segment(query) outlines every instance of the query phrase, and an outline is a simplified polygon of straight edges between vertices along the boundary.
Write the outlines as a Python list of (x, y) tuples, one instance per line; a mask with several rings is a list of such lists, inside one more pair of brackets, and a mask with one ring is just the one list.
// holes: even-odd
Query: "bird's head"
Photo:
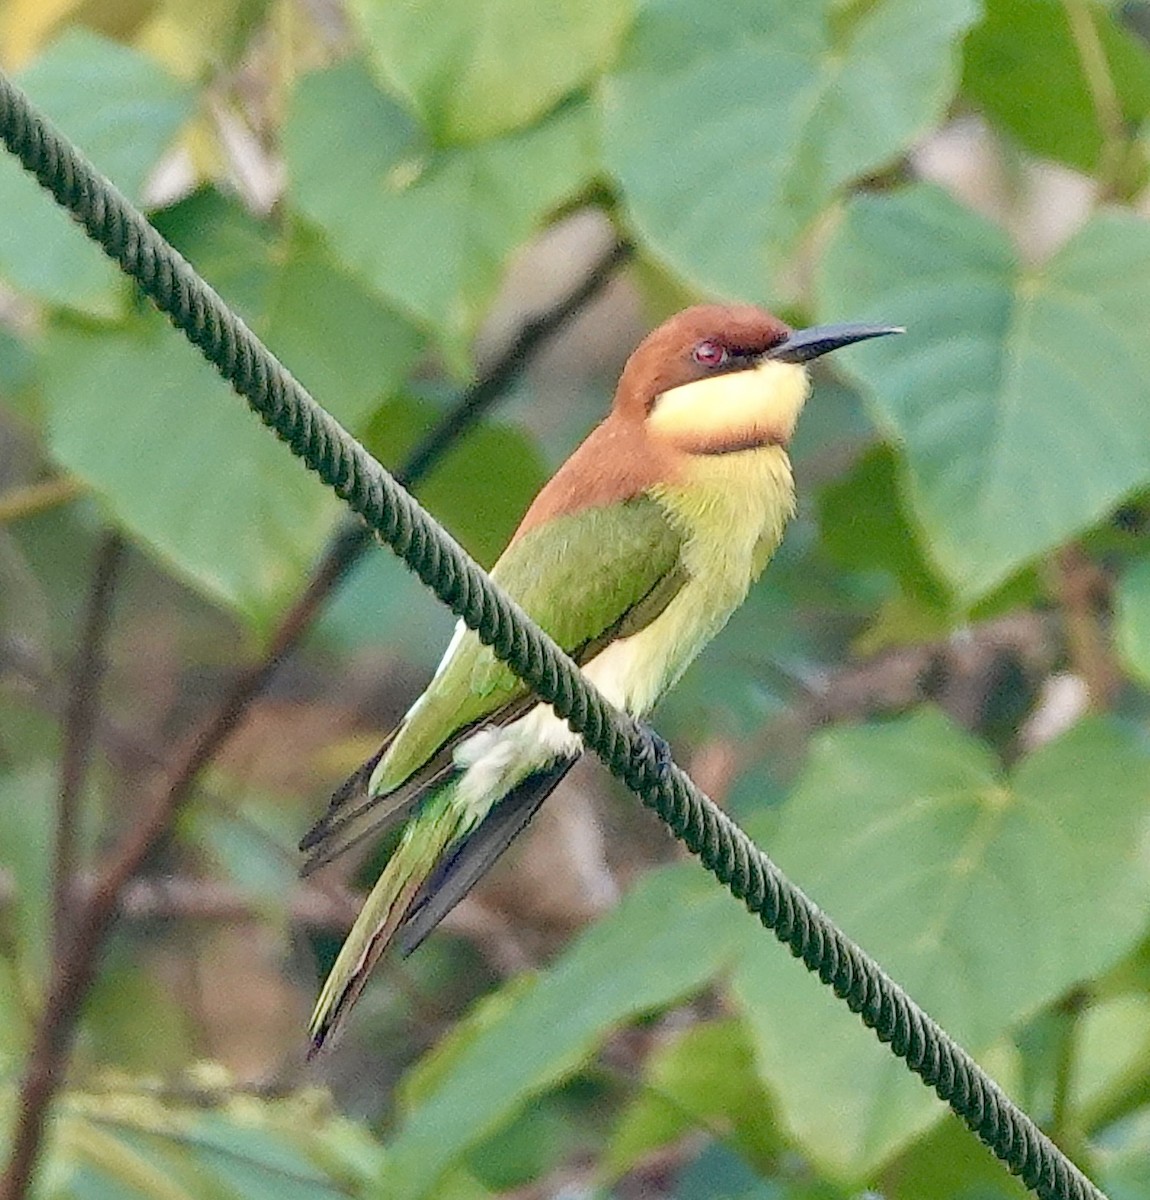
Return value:
[(615, 400), (616, 411), (628, 420), (642, 421), (648, 435), (689, 454), (718, 454), (789, 441), (809, 390), (806, 363), (824, 354), (862, 340), (903, 331), (892, 327), (857, 324), (830, 325), (795, 331), (774, 316), (755, 307), (708, 305), (685, 309), (659, 326), (636, 348), (622, 374)]

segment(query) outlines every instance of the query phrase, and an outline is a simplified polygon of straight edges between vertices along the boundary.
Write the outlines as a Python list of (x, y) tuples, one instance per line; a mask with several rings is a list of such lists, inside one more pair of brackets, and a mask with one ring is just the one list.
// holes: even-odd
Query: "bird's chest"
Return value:
[(794, 512), (794, 487), (789, 459), (783, 447), (768, 446), (725, 455), (700, 456), (692, 460), (687, 478), (675, 488), (666, 488), (659, 496), (684, 534), (683, 564), (693, 578), (714, 587), (733, 586), (744, 590), (761, 570), (780, 541), (786, 524)]

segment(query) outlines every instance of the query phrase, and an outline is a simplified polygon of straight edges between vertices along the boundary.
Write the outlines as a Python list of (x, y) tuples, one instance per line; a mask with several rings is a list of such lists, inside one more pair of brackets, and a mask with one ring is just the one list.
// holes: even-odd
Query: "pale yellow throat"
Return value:
[(765, 444), (787, 444), (810, 390), (807, 372), (803, 365), (766, 360), (754, 368), (708, 377), (670, 389), (658, 397), (647, 419), (647, 430), (690, 452), (718, 452)]

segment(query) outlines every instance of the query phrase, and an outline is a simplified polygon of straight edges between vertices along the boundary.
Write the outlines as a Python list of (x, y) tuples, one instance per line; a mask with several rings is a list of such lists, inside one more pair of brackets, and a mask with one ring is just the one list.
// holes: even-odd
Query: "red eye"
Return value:
[(703, 366), (711, 368), (719, 367), (725, 364), (729, 357), (727, 349), (719, 343), (711, 340), (706, 340), (697, 344), (693, 351), (693, 360)]

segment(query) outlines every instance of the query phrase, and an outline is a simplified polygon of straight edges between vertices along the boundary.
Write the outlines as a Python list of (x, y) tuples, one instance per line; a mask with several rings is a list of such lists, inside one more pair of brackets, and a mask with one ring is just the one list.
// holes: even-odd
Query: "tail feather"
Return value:
[(399, 844), (356, 919), (319, 994), (309, 1025), (311, 1039), (310, 1058), (320, 1052), (330, 1041), (343, 1019), (360, 995), (372, 969), (402, 923), (428, 874), (456, 834), (457, 825), (442, 795), (436, 798), (434, 813), (409, 825)]
[(397, 937), (404, 955), (415, 949), (486, 872), (525, 827), (576, 760), (567, 757), (529, 775), (500, 799), (478, 824), (473, 826), (474, 814), (456, 803), (454, 783), (442, 784), (407, 827), (354, 924), (321, 991), (310, 1022), (311, 1047), (309, 1057), (319, 1053), (330, 1041), (361, 993), (374, 964)]
[(306, 852), (317, 846), (327, 835), (349, 803), (366, 794), (371, 777), (390, 745), (395, 733), (385, 740), (378, 751), (347, 778), (333, 794), (324, 815), (303, 835), (297, 848)]
[(527, 777), (494, 806), (485, 818), (460, 841), (442, 856), (415, 896), (398, 929), (400, 949), (404, 955), (412, 953), (482, 877), (528, 824), (542, 804), (568, 772), (577, 759), (567, 758)]
[[(382, 837), (412, 816), (424, 801), (456, 773), (454, 764), (448, 761), (435, 774), (383, 796), (370, 796), (365, 790), (353, 808), (346, 807), (356, 797), (353, 791), (347, 792), (342, 801), (343, 810), (311, 831), (301, 848), (311, 851), (301, 868), (301, 875), (306, 877), (370, 837)], [(361, 786), (366, 789), (370, 774), (368, 770)]]

